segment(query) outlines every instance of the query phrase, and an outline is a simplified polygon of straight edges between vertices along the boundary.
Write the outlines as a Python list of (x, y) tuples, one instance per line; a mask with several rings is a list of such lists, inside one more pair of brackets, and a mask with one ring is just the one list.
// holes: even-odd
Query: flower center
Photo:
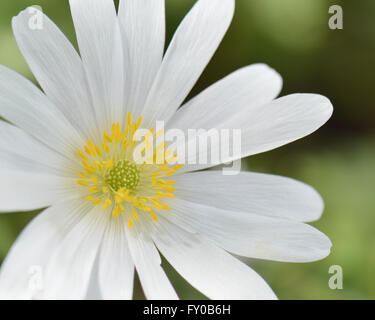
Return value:
[[(79, 150), (78, 154), (82, 161), (82, 171), (77, 175), (81, 178), (76, 183), (86, 188), (82, 191), (86, 193), (85, 199), (96, 206), (100, 205), (102, 210), (110, 210), (114, 219), (123, 214), (127, 216), (129, 229), (133, 226), (134, 220), (139, 220), (146, 214), (150, 216), (152, 220), (158, 221), (158, 216), (162, 211), (172, 209), (166, 204), (162, 202), (164, 198), (173, 198), (176, 190), (173, 186), (176, 182), (169, 178), (184, 165), (172, 165), (177, 158), (170, 149), (165, 149), (165, 142), (156, 145), (154, 152), (150, 136), (156, 139), (162, 132), (155, 133), (152, 128), (144, 137), (144, 142), (139, 142), (135, 139), (135, 135), (142, 122), (142, 116), (134, 123), (130, 113), (127, 114), (126, 128), (122, 131), (119, 123), (113, 123), (111, 133), (104, 132), (102, 141), (97, 145), (88, 139), (83, 150)], [(134, 152), (140, 143), (144, 143), (139, 149), (141, 153), (135, 162)], [(159, 161), (161, 155), (163, 160)]]
[(113, 190), (118, 191), (122, 188), (126, 189), (131, 190), (135, 189), (138, 185), (140, 180), (140, 170), (138, 169), (136, 164), (132, 164), (129, 160), (122, 160), (117, 162), (105, 176), (105, 181)]

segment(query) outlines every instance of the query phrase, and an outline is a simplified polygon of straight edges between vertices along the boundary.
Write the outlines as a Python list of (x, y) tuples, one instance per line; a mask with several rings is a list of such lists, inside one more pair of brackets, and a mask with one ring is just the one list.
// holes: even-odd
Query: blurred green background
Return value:
[[(315, 187), (325, 199), (326, 209), (320, 221), (313, 224), (331, 238), (333, 245), (331, 256), (322, 261), (306, 264), (298, 264), (255, 261), (248, 261), (270, 284), (280, 299), (375, 299), (375, 100), (375, 0), (335, 0), (237, 0), (237, 8), (233, 23), (221, 46), (193, 91), (191, 96), (238, 68), (256, 62), (268, 63), (283, 76), (284, 84), (282, 95), (298, 92), (320, 93), (330, 98), (335, 108), (334, 116), (327, 125), (311, 136), (277, 150), (249, 158), (248, 163), (249, 170), (285, 175), (305, 182)], [(75, 44), (75, 37), (67, 1), (35, 0), (15, 0), (0, 2), (0, 63), (16, 70), (33, 79), (32, 75), (17, 48), (11, 29), (11, 18), (27, 6), (35, 4), (40, 6), (62, 29)], [(0, 215), (0, 263), (18, 234), (36, 213)], [(193, 4), (195, 0), (167, 0), (167, 28), (169, 41), (179, 22)], [(203, 298), (167, 265), (171, 279), (181, 297), (186, 299)], [(332, 4), (342, 5), (344, 13), (344, 30), (330, 30), (328, 26), (329, 15), (328, 10)], [(344, 290), (331, 290), (328, 286), (329, 275), (328, 270), (331, 265), (341, 265), (344, 276)], [(135, 297), (142, 298), (141, 290), (137, 283)]]

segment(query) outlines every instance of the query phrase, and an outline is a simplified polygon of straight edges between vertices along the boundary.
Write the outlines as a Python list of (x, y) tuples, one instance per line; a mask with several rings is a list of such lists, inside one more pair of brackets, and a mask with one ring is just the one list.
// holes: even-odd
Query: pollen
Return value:
[(162, 132), (155, 133), (152, 127), (144, 137), (144, 145), (141, 149), (144, 157), (135, 161), (133, 152), (140, 142), (135, 139), (135, 134), (142, 124), (142, 116), (132, 122), (132, 116), (129, 112), (124, 122), (126, 126), (122, 129), (120, 123), (114, 123), (109, 132), (102, 132), (102, 141), (94, 141), (88, 140), (81, 150), (76, 151), (82, 162), (82, 170), (77, 173), (77, 182), (85, 194), (83, 198), (94, 206), (99, 206), (104, 214), (108, 211), (115, 220), (124, 214), (127, 227), (132, 229), (135, 224), (146, 218), (156, 223), (161, 215), (168, 212), (172, 209), (170, 205), (164, 202), (173, 197), (176, 190), (175, 182), (171, 178), (183, 165), (171, 165), (177, 157), (171, 150), (166, 148), (166, 143), (157, 143), (154, 152), (152, 140), (158, 138)]

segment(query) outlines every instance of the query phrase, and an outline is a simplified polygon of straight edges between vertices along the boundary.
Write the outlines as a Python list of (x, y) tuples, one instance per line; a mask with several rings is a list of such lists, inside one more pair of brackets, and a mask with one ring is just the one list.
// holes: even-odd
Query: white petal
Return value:
[(45, 275), (43, 299), (85, 299), (94, 265), (108, 220), (108, 216), (98, 207), (92, 208), (91, 204), (85, 203), (80, 208), (91, 208), (90, 212), (75, 212), (75, 222), (72, 226), (67, 234), (60, 244), (54, 251), (50, 259), (46, 268)]
[(40, 214), (30, 223), (20, 235), (12, 247), (1, 267), (0, 272), (0, 299), (29, 299), (39, 297), (42, 293), (39, 286), (44, 287), (44, 278), (48, 262), (53, 253), (58, 247), (71, 228), (75, 221), (74, 216), (77, 212), (77, 202), (67, 202), (51, 207)]
[(51, 205), (62, 199), (71, 198), (73, 194), (70, 190), (69, 186), (73, 184), (75, 180), (71, 180), (47, 174), (30, 173), (24, 172), (10, 172), (0, 172), (0, 212), (8, 212), (29, 211), (46, 207)]
[(234, 72), (205, 90), (180, 108), (168, 123), (168, 127), (182, 129), (182, 130), (204, 128), (214, 128), (230, 117), (234, 116), (239, 112), (244, 112), (245, 109), (252, 109), (270, 102), (277, 97), (280, 92), (282, 85), (282, 78), (276, 71), (263, 64), (255, 64), (240, 69)]
[[(274, 149), (281, 146), (299, 139), (310, 134), (319, 128), (329, 119), (332, 114), (333, 108), (329, 100), (324, 96), (313, 94), (293, 94), (273, 101), (265, 105), (259, 105), (252, 108), (245, 108), (234, 115), (230, 113), (221, 116), (226, 120), (216, 124), (207, 124), (209, 128), (202, 128), (207, 130), (212, 128), (219, 129), (241, 129), (241, 153), (221, 156), (219, 163), (208, 161), (208, 163), (200, 163), (199, 159), (214, 159), (215, 154), (223, 155), (219, 143), (213, 144), (208, 147), (196, 152), (190, 152), (187, 156), (186, 163), (191, 163), (178, 172), (197, 170), (205, 168), (259, 153)], [(232, 140), (230, 140), (230, 147), (228, 151), (232, 150)]]
[(248, 213), (221, 210), (217, 208), (206, 206), (180, 199), (173, 199), (173, 203), (169, 204), (173, 207), (173, 213), (164, 216), (171, 221), (191, 232), (197, 232), (205, 236), (211, 240), (217, 245), (228, 251), (241, 256), (278, 261), (291, 262), (307, 262), (319, 260), (325, 258), (330, 252), (331, 243), (327, 236), (316, 229), (306, 224), (300, 222), (283, 219), (275, 218)]
[(138, 228), (136, 224), (127, 234), (130, 251), (139, 277), (146, 298), (150, 300), (172, 300), (179, 299), (175, 291), (161, 266), (161, 260), (159, 254), (147, 232), (140, 232), (136, 229)]
[(85, 136), (94, 139), (95, 135), (92, 132), (95, 127), (94, 115), (91, 103), (91, 99), (87, 84), (86, 77), (80, 57), (70, 42), (59, 29), (47, 16), (40, 12), (40, 18), (43, 23), (42, 28), (34, 30), (29, 26), (31, 17), (37, 14), (34, 8), (29, 8), (21, 12), (12, 22), (14, 33), (19, 47), (37, 80), (50, 100), (53, 102), (78, 131), (83, 132)]
[(76, 146), (85, 144), (77, 132), (70, 124), (65, 117), (38, 88), (25, 78), (13, 71), (3, 66), (0, 66), (0, 115), (40, 141), (44, 143), (54, 150), (69, 157), (76, 153)]
[(202, 172), (189, 173), (176, 176), (174, 180), (177, 182), (175, 195), (180, 198), (205, 205), (231, 211), (240, 211), (255, 214), (307, 222), (319, 219), (323, 211), (324, 205), (321, 197), (313, 188), (305, 184), (292, 179), (273, 175), (247, 172), (241, 172), (234, 176), (223, 175), (221, 171), (204, 171)]
[[(271, 150), (278, 147), (296, 140), (308, 135), (320, 128), (332, 115), (333, 109), (331, 102), (326, 97), (315, 94), (295, 94), (282, 97), (264, 106), (247, 113), (245, 119), (240, 116), (242, 115), (237, 115), (233, 123), (239, 123), (241, 128), (243, 128), (243, 135), (245, 138), (243, 143), (245, 156)], [(248, 126), (249, 118), (252, 124)]]
[(123, 223), (120, 216), (120, 221), (112, 219), (104, 236), (102, 245), (100, 250), (99, 267), (99, 279), (101, 295), (104, 299), (126, 299), (128, 300), (132, 298), (133, 294), (134, 270), (134, 265), (129, 250), (126, 237), (126, 224)]
[(79, 47), (84, 67), (90, 88), (98, 124), (102, 131), (103, 129), (108, 130), (114, 121), (119, 121), (127, 116), (124, 113), (124, 75), (125, 65), (123, 67), (125, 50), (123, 50), (119, 24), (113, 0), (70, 0), (71, 10)]
[(161, 66), (147, 100), (143, 113), (147, 117), (145, 125), (153, 126), (155, 120), (168, 120), (180, 106), (193, 87), (215, 52), (228, 28), (234, 13), (234, 0), (199, 0), (181, 23), (173, 38), (164, 58)]
[(127, 105), (127, 109), (135, 114), (135, 116), (139, 116), (141, 112), (150, 89), (161, 63), (164, 51), (165, 37), (165, 0), (120, 0), (119, 9), (119, 19), (122, 27), (123, 39), (123, 43), (127, 45), (129, 52), (129, 65), (126, 71), (129, 75), (128, 82)]
[[(15, 171), (41, 173), (58, 175), (69, 174), (65, 167), (69, 166), (68, 160), (39, 142), (18, 128), (12, 125), (0, 120), (0, 172), (5, 171)], [(75, 170), (74, 176), (76, 176), (76, 172)]]
[(196, 235), (188, 233), (174, 225), (163, 221), (157, 226), (158, 232), (154, 233), (154, 238), (157, 246), (161, 252), (175, 269), (194, 287), (208, 297), (212, 299), (276, 299), (275, 295), (266, 282), (255, 272), (250, 268), (223, 250), (213, 245), (208, 241)]

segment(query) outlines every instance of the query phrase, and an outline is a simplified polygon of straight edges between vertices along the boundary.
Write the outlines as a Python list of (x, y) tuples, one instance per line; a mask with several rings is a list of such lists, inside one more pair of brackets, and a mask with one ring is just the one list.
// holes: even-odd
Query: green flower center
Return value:
[(131, 190), (135, 189), (138, 185), (140, 180), (140, 172), (136, 165), (127, 160), (121, 160), (116, 163), (107, 174), (105, 177), (105, 181), (113, 190), (117, 191), (122, 188), (126, 189)]

